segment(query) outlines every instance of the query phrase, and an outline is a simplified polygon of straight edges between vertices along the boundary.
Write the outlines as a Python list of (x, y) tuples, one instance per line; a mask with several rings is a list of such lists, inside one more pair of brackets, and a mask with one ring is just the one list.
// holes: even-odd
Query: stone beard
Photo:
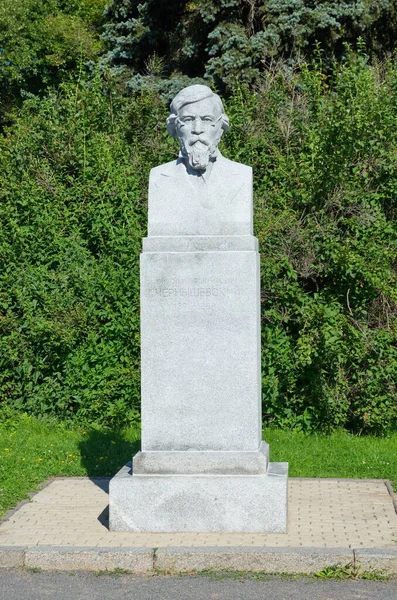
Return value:
[(195, 140), (194, 138), (187, 144), (181, 140), (181, 149), (183, 157), (187, 159), (190, 166), (196, 170), (206, 170), (211, 159), (214, 155), (216, 151), (216, 146), (207, 144), (205, 141), (199, 139)]

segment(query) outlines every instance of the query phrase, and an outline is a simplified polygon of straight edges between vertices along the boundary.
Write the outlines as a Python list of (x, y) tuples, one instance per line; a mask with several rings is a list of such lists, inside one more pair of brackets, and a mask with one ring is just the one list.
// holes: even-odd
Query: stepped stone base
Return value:
[(206, 475), (210, 474), (231, 475), (253, 475), (266, 474), (268, 466), (269, 452), (269, 445), (262, 441), (258, 451), (140, 451), (133, 457), (133, 469), (134, 475), (185, 475), (189, 474)]
[(288, 463), (269, 463), (266, 474), (252, 475), (189, 474), (177, 475), (173, 474), (155, 475), (132, 474), (130, 462), (111, 480), (109, 489), (110, 507), (110, 531), (160, 532), (247, 532), (280, 533), (286, 532), (287, 516), (287, 491)]

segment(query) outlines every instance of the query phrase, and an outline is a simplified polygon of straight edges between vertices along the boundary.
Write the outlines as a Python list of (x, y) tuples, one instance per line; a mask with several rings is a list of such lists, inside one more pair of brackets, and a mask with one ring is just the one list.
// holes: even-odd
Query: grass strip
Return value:
[(275, 462), (284, 461), (289, 462), (289, 473), (291, 477), (349, 478), (388, 479), (397, 484), (397, 432), (386, 437), (364, 436), (358, 436), (350, 434), (343, 430), (338, 430), (329, 435), (307, 434), (297, 431), (291, 431), (264, 429), (263, 437), (270, 445), (270, 459)]
[(43, 421), (31, 416), (26, 415), (11, 423), (0, 424), (0, 516), (19, 501), (27, 498), (29, 493), (36, 490), (39, 483), (51, 477), (60, 476), (113, 476), (140, 448), (140, 429), (132, 428), (117, 430), (96, 427), (84, 428), (48, 420)]
[[(8, 509), (37, 489), (38, 484), (48, 478), (58, 476), (112, 476), (140, 449), (140, 432), (138, 428), (113, 429), (93, 426), (85, 428), (50, 420), (41, 420), (25, 414), (0, 424), (0, 515), (4, 514)], [(357, 437), (340, 430), (328, 435), (305, 434), (301, 432), (265, 429), (264, 436), (270, 447), (272, 461), (285, 461), (290, 463), (290, 477), (380, 478), (393, 480), (397, 484), (397, 433), (386, 437)]]

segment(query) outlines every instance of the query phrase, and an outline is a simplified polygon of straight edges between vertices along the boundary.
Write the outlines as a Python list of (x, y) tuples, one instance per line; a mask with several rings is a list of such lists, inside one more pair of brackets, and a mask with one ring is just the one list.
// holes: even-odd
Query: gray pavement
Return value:
[(199, 576), (172, 577), (160, 576), (105, 575), (97, 576), (92, 573), (77, 572), (72, 574), (48, 572), (33, 573), (25, 570), (11, 569), (3, 569), (0, 573), (0, 600), (69, 600), (176, 600), (360, 600), (397, 600), (397, 581), (369, 581), (357, 580), (338, 581), (332, 580), (321, 581), (310, 578), (292, 579), (268, 576), (264, 579), (257, 579), (252, 576), (232, 578)]
[(397, 577), (397, 517), (393, 493), (389, 484), (381, 480), (308, 479), (291, 478), (289, 482), (288, 528), (285, 534), (184, 532), (176, 533), (110, 532), (108, 525), (108, 479), (70, 478), (59, 478), (50, 482), (29, 501), (9, 513), (0, 524), (0, 568), (25, 567), (46, 570), (74, 570), (101, 571), (123, 569), (136, 574), (162, 573), (173, 574), (199, 572), (207, 570), (279, 573), (314, 573), (331, 566), (348, 564), (363, 571), (382, 571)]
[(71, 477), (54, 479), (0, 525), (0, 548), (6, 546), (37, 546), (117, 548), (143, 547), (152, 548), (177, 547), (234, 547), (347, 548), (397, 548), (397, 517), (389, 491), (383, 480), (365, 480), (290, 478), (288, 493), (288, 517), (287, 532), (283, 534), (249, 533), (182, 532), (178, 533), (110, 532), (108, 528), (108, 479), (96, 479)]

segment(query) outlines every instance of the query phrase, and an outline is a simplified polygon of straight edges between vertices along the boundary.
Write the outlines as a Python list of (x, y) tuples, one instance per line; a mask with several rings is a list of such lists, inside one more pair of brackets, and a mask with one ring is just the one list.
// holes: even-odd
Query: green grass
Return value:
[(290, 462), (289, 473), (291, 477), (360, 478), (371, 478), (390, 479), (397, 485), (397, 432), (385, 437), (363, 436), (355, 436), (342, 430), (326, 435), (313, 434), (309, 435), (296, 431), (287, 431), (264, 429), (264, 438), (270, 445), (270, 459), (275, 462), (282, 461)]
[(30, 416), (23, 416), (22, 418), (0, 425), (0, 516), (19, 501), (28, 497), (28, 493), (37, 489), (38, 484), (50, 477), (59, 476), (113, 476), (140, 448), (140, 430), (131, 428), (120, 431), (101, 428), (81, 428), (51, 421), (42, 421)]
[[(0, 516), (19, 501), (28, 497), (29, 492), (35, 491), (40, 482), (55, 476), (111, 476), (137, 452), (140, 446), (140, 433), (137, 428), (109, 429), (96, 427), (84, 428), (49, 420), (45, 421), (24, 415), (0, 423)], [(390, 479), (397, 484), (397, 433), (384, 438), (358, 437), (339, 431), (327, 436), (317, 435), (308, 435), (295, 431), (285, 431), (266, 429), (263, 435), (271, 447), (271, 461), (286, 461), (290, 463), (290, 476), (295, 477), (323, 477), (378, 478)]]

